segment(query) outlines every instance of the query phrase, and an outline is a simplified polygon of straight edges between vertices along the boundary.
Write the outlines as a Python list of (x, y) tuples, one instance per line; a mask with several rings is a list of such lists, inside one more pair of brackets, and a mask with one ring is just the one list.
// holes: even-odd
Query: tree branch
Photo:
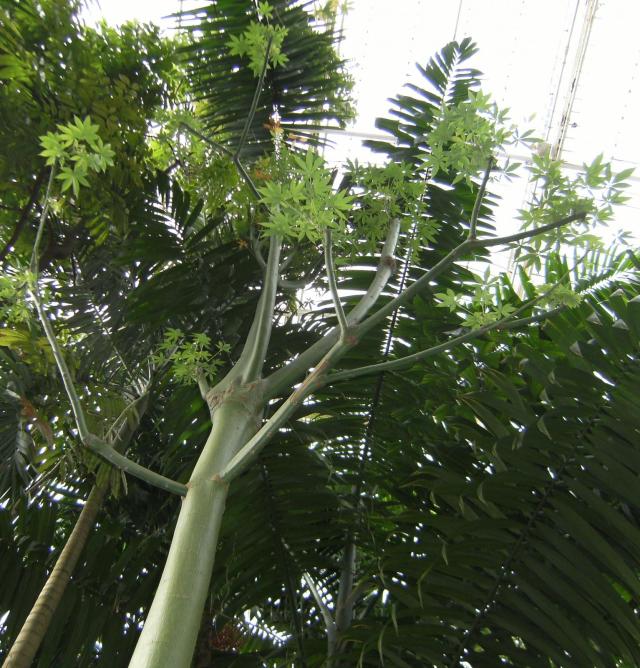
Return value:
[(492, 156), (488, 162), (483, 179), (477, 194), (470, 221), (470, 227), (468, 237), (468, 239), (475, 239), (476, 235), (477, 223), (482, 202), (493, 165), (494, 162)]
[[(292, 384), (328, 352), (339, 341), (338, 328), (332, 328), (328, 333), (293, 360), (273, 373), (265, 381), (264, 390), (266, 398), (271, 398)], [(392, 220), (382, 251), (375, 276), (367, 291), (361, 298), (358, 303), (347, 316), (347, 324), (351, 327), (359, 322), (376, 302), (395, 269), (395, 261), (393, 256), (398, 240), (400, 228), (400, 220)]]
[(282, 238), (278, 235), (270, 237), (269, 253), (267, 261), (262, 289), (253, 322), (244, 348), (236, 366), (244, 383), (253, 381), (259, 377), (263, 367), (271, 332), (278, 280), (279, 261), (282, 244)]
[(532, 238), (579, 220), (584, 221), (587, 215), (587, 212), (577, 212), (556, 221), (528, 230), (508, 236), (485, 239), (468, 240), (468, 248), (486, 248), (500, 245), (504, 245), (525, 239)]
[(567, 308), (561, 307), (530, 317), (517, 319), (516, 316), (547, 297), (557, 286), (556, 284), (548, 291), (536, 298), (527, 302), (517, 309), (511, 316), (468, 332), (425, 350), (394, 360), (343, 371), (328, 375), (326, 384), (382, 372), (395, 371), (411, 367), (416, 362), (421, 361), (453, 347), (479, 337), (490, 331), (512, 329), (536, 322), (540, 322), (554, 316)]
[(36, 278), (39, 272), (38, 261), (38, 253), (48, 213), (50, 200), (51, 191), (56, 169), (54, 164), (51, 169), (47, 186), (44, 203), (41, 214), (32, 251), (29, 268), (32, 273)]
[(268, 67), (269, 57), (273, 39), (274, 38), (270, 37), (266, 46), (264, 63), (262, 68), (254, 94), (249, 112), (236, 150), (233, 155), (234, 161), (238, 159), (243, 146), (245, 142), (256, 112), (258, 101), (263, 88), (265, 78)]
[(427, 287), (431, 281), (446, 270), (461, 256), (470, 250), (478, 248), (487, 248), (510, 243), (537, 236), (546, 232), (571, 223), (577, 220), (583, 220), (587, 217), (585, 212), (578, 212), (561, 219), (534, 229), (507, 236), (484, 239), (467, 239), (453, 249), (431, 269), (400, 294), (359, 324), (357, 328), (357, 334), (360, 335), (368, 331), (391, 314), (400, 306), (409, 301)]
[(40, 298), (38, 283), (38, 252), (49, 207), (50, 195), (55, 168), (52, 168), (30, 262), (30, 270), (33, 275), (31, 284), (28, 291), (34, 303), (48, 342), (50, 346), (68, 398), (70, 403), (80, 438), (85, 446), (120, 469), (136, 477), (162, 489), (182, 495), (186, 494), (187, 488), (183, 485), (151, 471), (131, 461), (104, 441), (91, 433), (88, 428), (82, 406), (63, 354)]
[(345, 314), (340, 300), (335, 273), (335, 267), (332, 255), (332, 238), (331, 231), (327, 228), (325, 231), (325, 266), (329, 287), (335, 310), (339, 326), (341, 337), (345, 337), (348, 330), (348, 326)]

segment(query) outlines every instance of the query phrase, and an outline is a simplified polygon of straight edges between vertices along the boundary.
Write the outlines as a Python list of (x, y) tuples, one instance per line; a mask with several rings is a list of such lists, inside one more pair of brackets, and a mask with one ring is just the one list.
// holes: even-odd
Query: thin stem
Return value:
[(238, 157), (231, 151), (223, 145), (211, 139), (201, 132), (183, 122), (178, 125), (190, 133), (196, 136), (216, 150), (222, 153), (231, 159), (234, 163), (240, 174), (249, 187), (252, 193), (257, 200), (261, 200), (261, 196), (256, 186)]
[(80, 438), (84, 444), (91, 435), (88, 428), (82, 407), (69, 370), (51, 324), (40, 300), (37, 286), (37, 282), (29, 292), (29, 293), (35, 304), (38, 315), (46, 337), (51, 349), (67, 395), (69, 399)]
[(261, 294), (248, 338), (237, 365), (243, 382), (250, 382), (257, 379), (261, 373), (269, 342), (272, 326), (278, 280), (279, 258), (282, 245), (282, 238), (277, 235), (270, 238), (269, 252)]
[(249, 112), (236, 150), (233, 155), (234, 160), (238, 159), (243, 146), (245, 142), (252, 123), (254, 119), (260, 95), (262, 91), (266, 74), (268, 67), (269, 57), (273, 38), (270, 36), (265, 52), (265, 59), (263, 65), (254, 94)]
[(365, 333), (387, 317), (399, 306), (408, 302), (428, 287), (431, 281), (446, 270), (461, 256), (470, 250), (478, 248), (486, 248), (507, 244), (536, 236), (578, 220), (584, 220), (587, 214), (583, 212), (579, 212), (534, 229), (507, 236), (484, 239), (467, 239), (453, 249), (431, 269), (395, 298), (391, 300), (361, 323), (357, 329), (358, 335)]
[(162, 490), (176, 494), (180, 496), (185, 496), (187, 492), (187, 487), (183, 484), (156, 473), (140, 465), (118, 452), (112, 447), (94, 435), (90, 434), (88, 440), (83, 443), (96, 454), (100, 456), (114, 466), (126, 473)]
[(577, 212), (558, 220), (526, 231), (503, 237), (469, 240), (468, 245), (469, 248), (487, 248), (499, 245), (504, 245), (525, 239), (532, 238), (579, 220), (584, 221), (587, 215), (585, 212)]
[(256, 200), (260, 200), (262, 196), (261, 195), (253, 181), (246, 170), (244, 166), (237, 157), (234, 157), (233, 160), (236, 167), (245, 181), (248, 185), (250, 189)]
[(48, 318), (44, 310), (38, 294), (36, 285), (29, 292), (34, 302), (48, 342), (51, 348), (67, 395), (69, 399), (81, 441), (87, 448), (99, 455), (116, 467), (156, 487), (184, 496), (187, 490), (186, 486), (147, 469), (117, 452), (113, 448), (90, 432), (88, 428), (82, 407), (67, 365)]
[(52, 167), (42, 212), (31, 257), (30, 270), (33, 275), (32, 283), (29, 287), (28, 292), (34, 303), (47, 340), (50, 346), (68, 398), (70, 403), (80, 438), (85, 446), (118, 468), (136, 477), (162, 489), (182, 495), (186, 495), (186, 486), (153, 472), (134, 462), (117, 452), (108, 444), (91, 433), (88, 428), (83, 409), (70, 372), (59, 344), (43, 306), (40, 296), (38, 282), (38, 252), (48, 212), (52, 183), (55, 169)]
[(348, 326), (346, 318), (340, 299), (335, 272), (335, 267), (332, 255), (332, 237), (331, 230), (325, 229), (325, 266), (329, 287), (340, 329), (341, 337), (347, 336)]
[(327, 633), (328, 647), (328, 655), (333, 656), (337, 642), (337, 631), (336, 624), (328, 607), (320, 595), (315, 584), (309, 574), (305, 572), (302, 575), (318, 607), (324, 622)]
[(468, 237), (468, 239), (476, 239), (476, 233), (477, 223), (482, 202), (493, 165), (494, 162), (492, 156), (488, 162), (487, 167), (485, 171), (484, 176), (477, 194), (470, 221), (470, 227)]
[[(292, 361), (282, 368), (276, 371), (265, 380), (264, 390), (266, 398), (274, 397), (280, 392), (289, 387), (323, 357), (339, 341), (338, 328), (332, 328), (327, 334)], [(351, 312), (347, 316), (347, 321), (350, 327), (359, 322), (376, 302), (394, 271), (395, 262), (393, 256), (397, 245), (400, 228), (400, 220), (392, 220), (382, 251), (375, 276), (368, 289)]]
[(556, 284), (548, 291), (536, 298), (527, 302), (517, 309), (509, 318), (505, 318), (471, 331), (427, 349), (399, 359), (366, 366), (335, 373), (328, 376), (327, 383), (332, 383), (377, 373), (389, 371), (396, 371), (411, 367), (414, 363), (421, 361), (453, 347), (479, 337), (491, 331), (496, 330), (510, 329), (535, 322), (539, 322), (555, 315), (562, 311), (564, 307), (557, 308), (528, 318), (514, 319), (517, 315), (530, 308), (544, 299), (559, 286)]
[(37, 230), (30, 262), (30, 270), (34, 275), (38, 275), (38, 256), (39, 248), (49, 210), (51, 190), (55, 174), (56, 169), (54, 164), (51, 169), (46, 191), (44, 203)]

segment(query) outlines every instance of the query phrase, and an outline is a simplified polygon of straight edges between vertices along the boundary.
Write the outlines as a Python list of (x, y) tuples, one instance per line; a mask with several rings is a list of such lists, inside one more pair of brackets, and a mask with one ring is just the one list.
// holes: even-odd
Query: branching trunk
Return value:
[(19, 633), (4, 663), (4, 668), (29, 668), (33, 661), (54, 615), (99, 512), (106, 494), (107, 485), (94, 485), (73, 529), (57, 561)]
[(237, 388), (236, 395), (226, 399), (215, 409), (212, 430), (188, 484), (188, 492), (184, 498), (169, 553), (158, 588), (130, 664), (133, 668), (189, 668), (201, 621), (213, 567), (219, 532), (229, 485), (219, 479), (219, 473), (233, 456), (246, 442), (258, 427), (259, 406)]

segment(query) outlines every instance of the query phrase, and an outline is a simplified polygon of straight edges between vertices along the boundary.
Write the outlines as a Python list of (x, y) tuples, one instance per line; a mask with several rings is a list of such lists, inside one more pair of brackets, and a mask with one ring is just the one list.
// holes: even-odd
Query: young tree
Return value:
[[(278, 559), (287, 573), (284, 590), (292, 617), (298, 662), (352, 665), (354, 649), (363, 661), (372, 647), (398, 665), (457, 664), (482, 621), (478, 616), (468, 629), (451, 599), (422, 605), (421, 584), (434, 567), (442, 570), (440, 587), (461, 573), (465, 545), (442, 538), (452, 517), (440, 506), (453, 495), (464, 506), (466, 475), (440, 451), (436, 462), (419, 434), (421, 419), (454, 426), (461, 388), (490, 379), (518, 410), (524, 439), (533, 419), (512, 366), (507, 382), (491, 346), (503, 346), (505, 333), (527, 346), (548, 320), (561, 318), (595, 282), (634, 268), (613, 254), (606, 263), (588, 226), (610, 218), (612, 205), (622, 200), (625, 174), (615, 175), (600, 158), (572, 179), (547, 154), (533, 154), (530, 172), (539, 185), (531, 208), (523, 213), (523, 231), (497, 237), (488, 222), (489, 179), (515, 171), (504, 158), (505, 147), (531, 138), (517, 133), (478, 87), (478, 73), (465, 66), (475, 49), (470, 40), (450, 44), (422, 70), (430, 88), (417, 89), (420, 98), (398, 98), (401, 122), (383, 124), (398, 137), (398, 145), (376, 146), (390, 156), (384, 167), (347, 166), (340, 185), (306, 141), (314, 140), (314, 119), (341, 114), (330, 102), (345, 83), (300, 66), (308, 48), (324, 54), (328, 74), (339, 64), (330, 50), (332, 36), (310, 30), (310, 19), (296, 3), (263, 3), (249, 11), (235, 3), (219, 3), (196, 28), (205, 34), (188, 48), (195, 91), (213, 90), (199, 114), (168, 113), (153, 145), (153, 160), (172, 161), (173, 187), (162, 174), (146, 191), (148, 200), (171, 208), (169, 220), (152, 210), (130, 223), (130, 234), (98, 246), (50, 276), (43, 294), (41, 241), (50, 209), (62, 220), (81, 200), (87, 178), (99, 181), (117, 159), (91, 118), (77, 118), (43, 136), (49, 187), (43, 199), (28, 272), (20, 278), (34, 304), (70, 404), (77, 440), (116, 468), (182, 500), (163, 572), (130, 663), (134, 666), (189, 666), (200, 630), (223, 519), (228, 517), (216, 572), (229, 569), (245, 533), (242, 518), (263, 514), (250, 490), (259, 479), (275, 500), (279, 464), (304, 494), (300, 516), (330, 518), (306, 533), (299, 524), (286, 539), (273, 510), (267, 512)], [(159, 440), (179, 445), (124, 454), (113, 447), (105, 422), (88, 418), (87, 412), (110, 382), (107, 369), (88, 379), (75, 372), (59, 340), (61, 334), (81, 359), (96, 325), (78, 305), (77, 273), (97, 290), (116, 364), (116, 376), (169, 369), (154, 399)], [(390, 374), (402, 373), (398, 398), (417, 374), (439, 370), (449, 385), (442, 411), (432, 393), (423, 410), (408, 415), (404, 457), (373, 451), (373, 438), (380, 430), (380, 404)], [(452, 444), (468, 459), (477, 447), (484, 453), (469, 464), (491, 489), (506, 456), (490, 449), (511, 430), (478, 400), (464, 399), (482, 425), (482, 435), (469, 429)], [(386, 605), (390, 591), (407, 615), (407, 577), (420, 600), (414, 611), (424, 632), (433, 616), (463, 634), (458, 642), (384, 643), (389, 623), (400, 638), (397, 608)], [(505, 277), (477, 276), (460, 263), (489, 261), (489, 248), (513, 248), (519, 263), (519, 290)], [(273, 590), (261, 590), (260, 576), (271, 570), (263, 558), (239, 577), (236, 606), (278, 605)], [(326, 634), (326, 649), (305, 650), (299, 595), (308, 592)], [(377, 538), (367, 545), (365, 526), (379, 539), (386, 532), (398, 558), (388, 582), (382, 563), (377, 583), (370, 577)], [(427, 486), (430, 504), (415, 490), (404, 496), (391, 486), (372, 491), (386, 462), (388, 475), (414, 467), (413, 487)], [(555, 647), (520, 625), (511, 631), (514, 656), (550, 646), (548, 657), (563, 662)], [(325, 305), (309, 318), (300, 309), (295, 290), (327, 290)], [(570, 653), (568, 658), (624, 657), (619, 641)], [(492, 537), (506, 528), (499, 500), (473, 488), (481, 503), (490, 506)], [(364, 640), (352, 623), (359, 608), (367, 625), (381, 610), (387, 621)], [(438, 559), (415, 578), (416, 563), (433, 554), (433, 537), (439, 529)], [(394, 522), (411, 522), (411, 549), (395, 535)], [(112, 262), (118, 278), (115, 292), (105, 282), (103, 261)], [(493, 588), (499, 592), (515, 557), (508, 557)], [(545, 265), (545, 283), (531, 281), (527, 270)], [(278, 440), (278, 456), (265, 460), (265, 445)], [(618, 517), (610, 483), (606, 489), (608, 509)], [(51, 323), (51, 305), (69, 303), (70, 316), (60, 307)], [(372, 398), (360, 379), (377, 378)], [(259, 545), (260, 532), (253, 521), (247, 535)], [(492, 658), (506, 653), (502, 636), (492, 651)], [(479, 520), (475, 510), (461, 508), (465, 521)], [(613, 571), (629, 586), (626, 566)], [(578, 461), (565, 461), (563, 469), (582, 470)], [(63, 325), (75, 320), (75, 335), (65, 334)], [(537, 420), (539, 432), (551, 434), (545, 420)], [(251, 250), (261, 276), (248, 267)], [(172, 412), (187, 413), (169, 427)], [(242, 92), (221, 103), (235, 85)], [(434, 535), (422, 534), (433, 518)], [(377, 514), (374, 509), (385, 506), (398, 510)], [(277, 628), (277, 613), (266, 624)]]

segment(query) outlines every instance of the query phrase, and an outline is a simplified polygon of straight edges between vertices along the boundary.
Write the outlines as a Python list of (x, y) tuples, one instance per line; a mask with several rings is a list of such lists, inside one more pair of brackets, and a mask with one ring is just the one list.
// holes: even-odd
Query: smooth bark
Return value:
[(156, 594), (145, 622), (143, 630), (129, 665), (135, 668), (186, 668), (190, 666), (210, 582), (221, 522), (229, 485), (220, 479), (219, 473), (233, 456), (257, 429), (259, 407), (251, 399), (250, 393), (245, 393), (239, 388), (214, 410), (212, 430), (187, 486), (188, 492), (184, 498), (168, 556)]

